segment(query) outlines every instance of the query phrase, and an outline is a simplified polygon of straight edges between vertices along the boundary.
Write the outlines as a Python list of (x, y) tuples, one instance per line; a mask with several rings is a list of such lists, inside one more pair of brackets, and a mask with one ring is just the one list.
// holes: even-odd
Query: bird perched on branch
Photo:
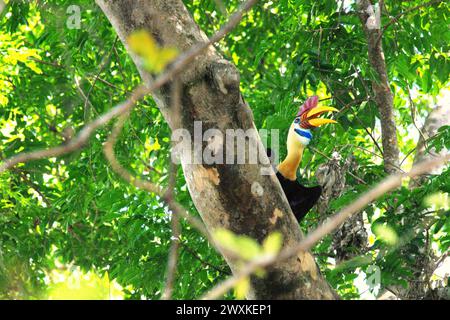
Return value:
[(300, 184), (297, 180), (297, 171), (302, 159), (304, 150), (310, 142), (313, 137), (311, 129), (330, 123), (336, 123), (336, 121), (319, 117), (326, 112), (335, 112), (339, 110), (326, 106), (318, 106), (319, 101), (317, 95), (307, 99), (303, 105), (301, 106), (297, 115), (289, 129), (287, 141), (287, 157), (277, 166), (277, 176), (283, 189), (292, 210), (299, 223), (311, 208), (313, 207), (320, 197), (322, 190), (320, 186), (310, 187), (306, 187)]

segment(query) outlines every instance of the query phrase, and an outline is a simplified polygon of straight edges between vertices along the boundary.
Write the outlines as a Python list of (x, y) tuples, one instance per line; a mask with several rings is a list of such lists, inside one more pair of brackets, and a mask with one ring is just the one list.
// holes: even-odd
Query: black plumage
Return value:
[[(306, 187), (300, 184), (297, 180), (297, 171), (302, 159), (303, 153), (313, 137), (311, 130), (325, 124), (336, 123), (336, 121), (331, 119), (320, 118), (321, 115), (327, 112), (337, 112), (337, 109), (329, 106), (319, 106), (319, 96), (314, 96), (308, 98), (300, 108), (297, 114), (289, 129), (286, 143), (287, 151), (287, 156), (276, 168), (278, 179), (286, 196), (290, 206), (298, 222), (300, 222), (310, 210), (317, 202), (322, 192), (321, 186), (310, 187)], [(267, 152), (268, 157), (272, 160), (272, 150), (268, 149)]]
[(316, 203), (321, 195), (322, 189), (320, 186), (310, 187), (306, 187), (302, 185), (297, 181), (292, 181), (287, 179), (282, 176), (280, 172), (277, 172), (277, 177), (288, 200), (290, 206), (299, 224), (301, 221), (309, 211)]

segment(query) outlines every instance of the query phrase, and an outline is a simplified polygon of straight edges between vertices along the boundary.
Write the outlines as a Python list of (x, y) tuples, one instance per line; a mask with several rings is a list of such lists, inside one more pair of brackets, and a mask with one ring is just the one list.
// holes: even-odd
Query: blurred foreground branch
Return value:
[(22, 153), (7, 159), (0, 165), (0, 174), (18, 164), (46, 158), (57, 157), (76, 151), (84, 147), (89, 140), (91, 136), (96, 130), (105, 125), (114, 118), (127, 112), (134, 108), (136, 102), (158, 89), (182, 71), (199, 55), (211, 45), (217, 42), (227, 35), (241, 20), (243, 16), (258, 0), (248, 0), (231, 16), (226, 24), (214, 35), (208, 41), (192, 46), (190, 49), (183, 53), (170, 65), (166, 71), (159, 76), (148, 86), (143, 85), (136, 88), (132, 93), (129, 99), (113, 108), (85, 126), (78, 135), (67, 143), (48, 149), (43, 149), (35, 151)]
[(326, 221), (316, 229), (308, 234), (301, 242), (294, 246), (283, 249), (278, 255), (270, 255), (264, 256), (249, 263), (238, 272), (234, 276), (230, 277), (207, 293), (202, 299), (215, 299), (222, 296), (242, 280), (254, 273), (257, 269), (267, 267), (275, 263), (289, 258), (299, 253), (310, 249), (325, 236), (329, 234), (340, 226), (347, 218), (363, 209), (370, 203), (390, 191), (400, 186), (404, 179), (417, 177), (447, 163), (450, 159), (450, 155), (446, 155), (441, 157), (425, 161), (415, 166), (408, 173), (392, 174), (383, 180), (369, 191), (361, 195), (359, 198)]

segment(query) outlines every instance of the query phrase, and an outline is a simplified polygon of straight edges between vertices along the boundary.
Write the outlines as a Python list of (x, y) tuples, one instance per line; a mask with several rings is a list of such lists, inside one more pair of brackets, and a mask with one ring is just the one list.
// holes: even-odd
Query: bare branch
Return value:
[[(173, 240), (169, 256), (167, 277), (166, 284), (162, 299), (170, 299), (172, 292), (175, 276), (179, 245), (180, 228), (179, 221), (179, 217), (185, 218), (188, 222), (205, 236), (211, 245), (212, 245), (219, 251), (225, 252), (231, 257), (235, 256), (234, 253), (216, 243), (214, 239), (209, 233), (202, 222), (198, 219), (190, 214), (180, 205), (174, 200), (172, 194), (173, 187), (169, 182), (169, 188), (163, 193), (162, 188), (151, 182), (139, 179), (132, 176), (125, 168), (121, 166), (114, 154), (114, 145), (127, 119), (129, 114), (127, 113), (120, 116), (113, 130), (104, 146), (104, 153), (111, 165), (114, 171), (119, 174), (122, 178), (135, 186), (156, 194), (160, 195), (172, 211), (172, 220)], [(175, 181), (173, 178), (168, 180)]]
[(374, 93), (374, 99), (380, 114), (382, 141), (384, 164), (384, 168), (387, 173), (394, 173), (399, 171), (399, 151), (395, 118), (394, 108), (393, 104), (394, 96), (390, 86), (384, 52), (381, 42), (379, 40), (381, 33), (380, 29), (368, 27), (367, 23), (370, 17), (369, 12), (373, 11), (373, 7), (371, 1), (367, 0), (360, 0), (357, 2), (359, 11), (358, 13), (362, 26), (367, 38), (368, 46), (368, 59), (377, 76), (377, 81), (372, 80), (372, 89)]
[(114, 153), (114, 146), (118, 138), (129, 115), (129, 112), (120, 116), (111, 133), (104, 145), (104, 153), (112, 168), (121, 178), (138, 188), (142, 189), (160, 196), (162, 200), (166, 202), (174, 215), (185, 219), (205, 237), (209, 242), (212, 245), (219, 251), (227, 253), (231, 257), (235, 257), (234, 253), (216, 243), (214, 239), (207, 230), (202, 221), (190, 214), (179, 204), (173, 199), (171, 190), (168, 192), (163, 190), (160, 186), (149, 181), (140, 179), (135, 177), (122, 166), (117, 159)]
[(86, 96), (84, 105), (85, 119), (88, 119), (89, 116), (88, 111), (89, 113), (88, 105), (92, 107), (93, 107), (89, 100), (90, 96), (96, 85), (98, 79), (106, 66), (110, 63), (112, 55), (114, 51), (113, 51), (116, 45), (119, 38), (120, 37), (116, 36), (111, 49), (108, 54), (104, 59), (104, 60), (101, 64), (98, 72), (94, 78), (93, 82), (89, 89)]
[(130, 174), (118, 161), (114, 154), (114, 146), (117, 139), (121, 132), (125, 122), (127, 120), (129, 113), (127, 113), (120, 116), (110, 135), (104, 145), (104, 153), (111, 166), (116, 173), (122, 178), (133, 185), (138, 188), (143, 189), (155, 194), (160, 195), (164, 193), (161, 187), (149, 181), (139, 179)]
[(75, 151), (84, 147), (94, 132), (114, 118), (129, 111), (134, 107), (136, 102), (140, 100), (147, 95), (158, 89), (187, 67), (193, 60), (211, 45), (219, 41), (229, 33), (241, 20), (243, 16), (258, 0), (248, 0), (233, 14), (225, 25), (214, 35), (206, 42), (195, 45), (184, 53), (180, 55), (174, 63), (168, 67), (167, 71), (156, 78), (150, 85), (137, 87), (132, 93), (130, 98), (124, 102), (116, 106), (85, 126), (73, 140), (66, 144), (61, 145), (48, 149), (39, 150), (26, 153), (21, 153), (6, 160), (0, 165), (0, 173), (13, 167), (18, 164), (41, 159), (60, 156)]
[[(75, 84), (79, 93), (85, 102), (85, 106), (87, 104), (89, 104), (90, 109), (93, 110), (98, 116), (98, 114), (92, 103), (86, 95), (83, 90), (81, 86), (81, 84), (78, 78), (76, 77), (74, 78)], [(86, 114), (86, 111), (85, 112)]]
[(118, 161), (114, 153), (114, 145), (128, 117), (128, 113), (120, 116), (110, 135), (104, 145), (104, 153), (113, 170), (123, 179), (136, 187), (158, 195), (169, 205), (169, 207), (173, 212), (173, 214), (185, 219), (195, 228), (217, 249), (227, 253), (232, 257), (235, 255), (228, 250), (218, 245), (207, 230), (201, 220), (188, 213), (181, 205), (174, 201), (171, 192), (166, 192), (159, 186), (149, 181), (140, 179), (135, 177), (124, 168)]
[(17, 169), (16, 169), (12, 172), (17, 172), (26, 184), (36, 191), (48, 207), (51, 207), (51, 203), (47, 198), (42, 192), (40, 189), (39, 185), (38, 185), (32, 181), (27, 177), (27, 172)]
[(421, 163), (413, 167), (409, 173), (393, 174), (387, 177), (371, 190), (363, 194), (354, 202), (340, 211), (306, 236), (306, 238), (296, 245), (283, 249), (277, 256), (263, 256), (251, 262), (245, 266), (235, 275), (227, 279), (207, 293), (202, 299), (214, 299), (220, 297), (237, 284), (241, 280), (249, 276), (257, 269), (269, 266), (276, 262), (282, 261), (296, 255), (300, 252), (308, 250), (325, 236), (329, 234), (341, 225), (347, 218), (363, 209), (370, 203), (390, 191), (401, 185), (403, 179), (408, 177), (413, 178), (421, 175), (429, 171), (446, 163), (450, 160), (450, 155), (432, 159)]
[(180, 244), (180, 223), (178, 215), (174, 212), (172, 215), (172, 243), (171, 248), (169, 254), (167, 269), (167, 275), (165, 287), (162, 296), (162, 300), (167, 300), (171, 299), (173, 290), (173, 285), (175, 280), (177, 268), (178, 256), (178, 252)]
[[(180, 244), (180, 237), (181, 231), (178, 213), (176, 210), (172, 212), (172, 244), (170, 249), (167, 267), (167, 274), (165, 287), (162, 296), (162, 300), (168, 300), (172, 298), (173, 286), (176, 276), (178, 257), (178, 252)], [(178, 128), (180, 124), (181, 94), (181, 88), (179, 79), (177, 76), (173, 82), (172, 86), (171, 101), (173, 111), (175, 115), (174, 124), (175, 128)], [(165, 197), (169, 204), (175, 202), (174, 195), (174, 191), (176, 183), (177, 165), (172, 161), (170, 161), (169, 176), (169, 183), (165, 193)]]
[(35, 62), (46, 65), (54, 67), (59, 69), (63, 69), (65, 68), (64, 66), (59, 64), (56, 62), (50, 62), (38, 59), (33, 57), (29, 57), (28, 59)]

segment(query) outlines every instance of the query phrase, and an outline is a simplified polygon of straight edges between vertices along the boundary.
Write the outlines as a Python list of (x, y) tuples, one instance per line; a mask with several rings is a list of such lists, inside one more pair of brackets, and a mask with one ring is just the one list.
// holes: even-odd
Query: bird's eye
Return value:
[(296, 124), (300, 122), (300, 118), (296, 118), (294, 121), (295, 124), (296, 122)]

